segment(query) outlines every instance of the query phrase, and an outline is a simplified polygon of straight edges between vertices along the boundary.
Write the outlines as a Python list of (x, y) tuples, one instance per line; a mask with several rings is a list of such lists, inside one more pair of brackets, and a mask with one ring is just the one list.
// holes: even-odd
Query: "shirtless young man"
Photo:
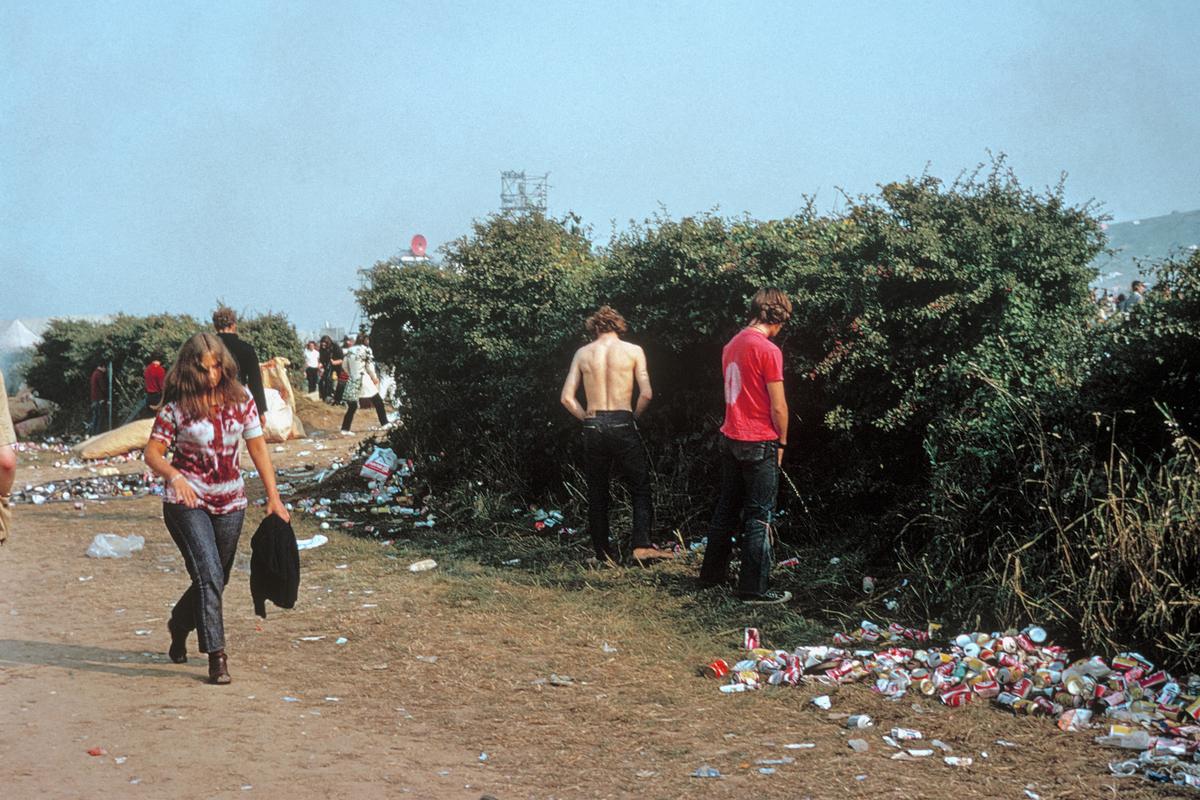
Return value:
[[(635, 422), (652, 400), (652, 391), (644, 352), (641, 347), (621, 340), (627, 328), (624, 318), (609, 306), (603, 306), (586, 321), (586, 328), (596, 339), (575, 353), (561, 393), (561, 402), (571, 414), (583, 423), (585, 474), (588, 486), (589, 530), (596, 556), (601, 562), (618, 560), (609, 540), (610, 472), (615, 467), (624, 477), (632, 497), (633, 512), (632, 555), (638, 561), (672, 557), (671, 553), (653, 548), (649, 538), (653, 520), (649, 458)], [(586, 396), (586, 408), (580, 405), (576, 396), (581, 378)], [(632, 404), (635, 379), (639, 391), (636, 407)]]

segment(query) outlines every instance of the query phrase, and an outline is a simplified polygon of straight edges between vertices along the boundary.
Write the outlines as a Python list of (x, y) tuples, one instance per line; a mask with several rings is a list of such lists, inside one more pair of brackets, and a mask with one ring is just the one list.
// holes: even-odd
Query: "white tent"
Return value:
[(41, 342), (41, 338), (35, 334), (19, 320), (12, 320), (4, 329), (0, 330), (0, 352), (8, 352), (31, 349)]

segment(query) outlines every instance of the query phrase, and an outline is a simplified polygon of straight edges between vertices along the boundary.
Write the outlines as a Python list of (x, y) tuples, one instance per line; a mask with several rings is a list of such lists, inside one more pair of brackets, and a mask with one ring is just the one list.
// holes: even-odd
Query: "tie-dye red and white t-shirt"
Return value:
[[(200, 418), (188, 417), (173, 403), (167, 403), (158, 411), (150, 438), (162, 442), (173, 451), (171, 464), (181, 472), (198, 497), (200, 507), (216, 515), (231, 513), (248, 507), (240, 466), (240, 443), (263, 435), (257, 408), (248, 389), (244, 402), (221, 407), (214, 417)], [(164, 503), (179, 503), (173, 485), (167, 481), (164, 490)]]

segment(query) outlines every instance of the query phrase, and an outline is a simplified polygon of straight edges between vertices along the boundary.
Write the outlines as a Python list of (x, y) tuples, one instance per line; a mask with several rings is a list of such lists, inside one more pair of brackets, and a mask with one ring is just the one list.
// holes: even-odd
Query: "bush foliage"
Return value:
[[(1145, 548), (1126, 547), (1097, 574), (1071, 570), (1096, 563), (1095, 548), (1116, 530), (1145, 530), (1156, 502), (1182, 509), (1196, 480), (1184, 441), (1196, 431), (1197, 258), (1164, 266), (1159, 292), (1123, 320), (1101, 325), (1089, 297), (1090, 263), (1104, 245), (1101, 224), (1089, 208), (1067, 205), (1060, 187), (1031, 192), (1000, 163), (948, 185), (928, 176), (885, 185), (874, 195), (848, 198), (844, 211), (823, 217), (810, 208), (788, 219), (656, 216), (597, 247), (575, 217), (494, 216), (446, 248), (443, 268), (376, 265), (359, 301), (374, 324), (376, 354), (395, 369), (405, 400), (401, 448), (437, 457), (439, 489), (479, 487), (529, 501), (572, 485), (576, 425), (556, 401), (572, 351), (585, 341), (581, 322), (601, 302), (616, 306), (631, 324), (629, 339), (645, 347), (656, 397), (642, 425), (656, 467), (659, 522), (701, 536), (715, 489), (713, 441), (722, 416), (720, 351), (744, 322), (747, 300), (760, 285), (778, 285), (792, 294), (796, 313), (780, 338), (793, 425), (783, 501), (804, 512), (786, 535), (796, 540), (853, 542), (874, 570), (900, 569), (913, 583), (905, 613), (984, 625), (1005, 623), (1018, 614), (1080, 630), (1092, 642), (1132, 641), (1152, 649), (1155, 627), (1193, 612), (1194, 599), (1166, 615), (1148, 613), (1162, 598), (1153, 586), (1129, 580), (1147, 557)], [(1189, 510), (1149, 540), (1170, 541), (1196, 522)], [(1161, 568), (1179, 571), (1192, 550), (1178, 546)], [(1116, 495), (1112, 465), (1124, 463)], [(1169, 428), (1156, 402), (1173, 415)]]
[[(60, 423), (71, 425), (84, 419), (89, 400), (89, 377), (95, 366), (111, 362), (113, 366), (113, 424), (118, 422), (141, 401), (144, 392), (142, 372), (154, 351), (163, 352), (168, 370), (183, 343), (195, 333), (211, 329), (211, 325), (202, 323), (188, 315), (159, 314), (140, 317), (122, 314), (107, 322), (66, 319), (53, 319), (32, 356), (25, 373), (27, 383), (40, 396), (61, 404)], [(286, 355), (294, 365), (300, 359), (302, 346), (292, 325), (284, 315), (272, 312), (240, 321), (239, 335), (254, 345), (260, 356)]]

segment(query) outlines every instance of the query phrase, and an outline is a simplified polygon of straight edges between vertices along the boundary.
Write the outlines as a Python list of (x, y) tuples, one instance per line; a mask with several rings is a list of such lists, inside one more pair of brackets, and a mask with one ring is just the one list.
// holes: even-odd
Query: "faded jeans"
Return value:
[(583, 421), (584, 465), (587, 483), (589, 532), (597, 558), (617, 558), (610, 544), (609, 516), (611, 501), (609, 485), (611, 472), (615, 469), (624, 479), (631, 496), (633, 517), (632, 548), (650, 547), (650, 534), (653, 524), (653, 508), (649, 458), (632, 411), (601, 411)]
[(726, 581), (732, 553), (732, 538), (736, 531), (741, 560), (737, 591), (741, 595), (761, 595), (767, 592), (773, 556), (770, 537), (778, 485), (778, 441), (745, 442), (722, 437), (720, 462), (721, 476), (721, 490), (708, 532), (708, 539), (700, 575), (700, 583), (711, 585)]
[(222, 593), (230, 575), (245, 514), (244, 509), (223, 515), (215, 515), (202, 508), (189, 508), (181, 504), (163, 503), (164, 520), (172, 538), (181, 551), (192, 583), (176, 603), (171, 615), (171, 627), (174, 633), (182, 636), (193, 629), (197, 631), (200, 651), (206, 653), (224, 650), (225, 644), (222, 610)]

